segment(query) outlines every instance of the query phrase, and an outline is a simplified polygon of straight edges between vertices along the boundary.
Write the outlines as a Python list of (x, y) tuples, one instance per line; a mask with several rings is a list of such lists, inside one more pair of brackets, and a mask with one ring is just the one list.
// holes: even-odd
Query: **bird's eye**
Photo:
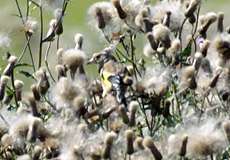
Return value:
[(94, 58), (97, 60), (99, 60), (100, 56), (99, 55)]

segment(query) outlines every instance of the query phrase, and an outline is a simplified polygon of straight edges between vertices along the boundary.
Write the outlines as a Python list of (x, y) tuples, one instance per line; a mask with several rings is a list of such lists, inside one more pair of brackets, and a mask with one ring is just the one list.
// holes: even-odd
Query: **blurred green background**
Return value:
[[(87, 10), (91, 4), (92, 4), (100, 0), (71, 0), (70, 4), (67, 11), (64, 21), (65, 33), (63, 37), (65, 43), (62, 46), (67, 48), (73, 46), (72, 42), (73, 36), (76, 32), (80, 32), (84, 34), (86, 38), (86, 47), (87, 51), (92, 51), (91, 49), (96, 47), (96, 49), (100, 48), (103, 43), (102, 39), (97, 38), (100, 37), (99, 33), (95, 33), (95, 31), (91, 29), (87, 23)], [(11, 45), (12, 49), (6, 48), (10, 50), (16, 54), (17, 54), (22, 47), (24, 43), (24, 34), (20, 31), (20, 27), (21, 23), (17, 17), (15, 17), (15, 14), (18, 14), (14, 0), (0, 0), (0, 34), (3, 33), (8, 34), (12, 41)], [(229, 21), (228, 15), (230, 15), (230, 0), (203, 0), (203, 6), (202, 11), (221, 11), (225, 12), (225, 18), (226, 24), (230, 24)], [(49, 21), (53, 15), (52, 11), (46, 9), (45, 16), (45, 21), (44, 25), (46, 31), (47, 30)], [(25, 4), (26, 0), (17, 0), (20, 2), (20, 6), (24, 9), (22, 10), (25, 11)], [(32, 15), (36, 15), (39, 13), (35, 10), (36, 11), (32, 11)], [(152, 4), (156, 1), (152, 0)]]
[[(64, 21), (64, 33), (61, 39), (61, 47), (66, 49), (74, 46), (73, 37), (75, 33), (82, 33), (85, 37), (84, 49), (89, 56), (94, 52), (99, 50), (103, 48), (106, 44), (102, 37), (95, 30), (91, 29), (87, 23), (87, 10), (89, 6), (100, 0), (71, 0), (66, 13)], [(23, 33), (20, 19), (14, 15), (18, 14), (16, 6), (14, 0), (0, 0), (0, 43), (1, 41), (1, 35), (8, 35), (11, 40), (10, 47), (0, 47), (0, 52), (1, 56), (0, 63), (0, 69), (4, 68), (5, 64), (4, 56), (7, 51), (10, 51), (10, 53), (18, 55), (21, 53), (22, 49), (25, 44), (25, 38)], [(230, 0), (203, 0), (203, 5), (202, 12), (212, 11), (216, 12), (221, 11), (225, 13), (225, 22), (226, 26), (230, 24), (230, 20), (228, 17), (230, 14)], [(39, 31), (33, 37), (31, 41), (32, 45), (32, 50), (36, 61), (38, 57), (38, 46), (37, 42), (39, 37)], [(45, 10), (44, 15), (45, 19), (44, 26), (45, 32), (47, 31), (49, 24), (50, 19), (54, 16), (51, 10)], [(49, 62), (51, 65), (51, 69), (54, 70), (55, 62), (56, 64), (55, 52), (53, 49), (49, 57)], [(90, 75), (95, 75), (95, 66), (90, 66), (88, 70)], [(25, 13), (25, 4), (26, 0), (18, 0), (22, 9)], [(39, 12), (37, 8), (30, 13), (36, 18), (34, 19), (39, 20), (37, 16)], [(27, 57), (23, 58), (25, 62), (30, 62), (28, 55)], [(139, 42), (141, 46), (144, 41), (142, 40)], [(44, 44), (44, 51), (48, 47)], [(152, 3), (157, 3), (153, 0), (152, 0)], [(141, 51), (142, 49), (138, 50)]]

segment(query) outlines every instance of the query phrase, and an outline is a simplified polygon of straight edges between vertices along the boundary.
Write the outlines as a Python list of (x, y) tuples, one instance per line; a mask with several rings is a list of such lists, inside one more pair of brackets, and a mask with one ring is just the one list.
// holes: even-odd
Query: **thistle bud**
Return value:
[(41, 116), (40, 115), (37, 108), (37, 104), (34, 98), (35, 97), (30, 96), (29, 98), (28, 96), (28, 102), (31, 108), (33, 116), (37, 117)]
[(151, 21), (147, 18), (145, 18), (143, 19), (144, 27), (144, 31), (145, 33), (152, 32), (152, 29), (154, 25), (154, 23), (150, 22)]
[(41, 97), (37, 86), (36, 84), (32, 84), (31, 86), (31, 90), (33, 94), (33, 96), (35, 100), (39, 101)]
[(100, 8), (96, 8), (96, 12), (95, 10), (96, 14), (96, 16), (98, 23), (98, 28), (101, 29), (105, 28), (106, 24), (103, 16), (102, 10)]
[(9, 81), (10, 78), (8, 76), (2, 75), (1, 79), (0, 80), (0, 101), (2, 101), (4, 97), (5, 93), (5, 89), (8, 81)]
[(217, 31), (221, 33), (224, 31), (224, 26), (223, 22), (224, 20), (224, 13), (223, 12), (219, 12), (218, 15), (218, 20), (217, 27)]
[(215, 46), (217, 50), (217, 53), (218, 51), (220, 57), (224, 60), (226, 60), (230, 58), (229, 51), (230, 53), (230, 42), (226, 40), (222, 37), (217, 37), (215, 41)]
[(152, 33), (147, 33), (147, 38), (149, 42), (151, 47), (152, 47), (153, 50), (157, 50), (157, 48), (158, 46)]
[(201, 19), (201, 24), (202, 24), (199, 30), (199, 33), (204, 37), (206, 37), (206, 33), (212, 23), (213, 23), (217, 20), (217, 16), (216, 13), (213, 13), (211, 12), (207, 14), (202, 18)]
[(10, 76), (11, 76), (11, 75), (13, 72), (14, 67), (17, 61), (17, 57), (15, 56), (10, 56), (8, 60), (8, 64), (4, 70), (3, 73), (3, 75)]
[(143, 29), (144, 33), (152, 32), (152, 27), (153, 29), (154, 24), (149, 17), (149, 9), (150, 11), (149, 7), (144, 7), (136, 17), (135, 20), (135, 24), (139, 27)]
[(137, 102), (133, 101), (129, 104), (130, 117), (129, 115), (129, 126), (135, 126), (136, 122), (136, 117), (135, 117), (137, 109), (138, 109), (139, 104)]
[(83, 116), (86, 112), (87, 111), (85, 107), (85, 101), (84, 97), (80, 96), (79, 96), (75, 98), (74, 97), (73, 103), (73, 107), (75, 108), (73, 108), (75, 112), (78, 117)]
[(170, 31), (168, 27), (163, 25), (164, 24), (157, 24), (159, 25), (155, 25), (153, 28), (153, 35), (156, 41), (156, 42), (160, 43), (161, 42), (164, 48), (165, 46), (168, 49), (171, 45), (170, 35)]
[(141, 137), (137, 137), (134, 142), (135, 149), (136, 148), (142, 150), (144, 150), (143, 142), (143, 138)]
[(133, 153), (134, 153), (134, 149), (133, 145), (134, 139), (134, 134), (132, 130), (126, 130), (125, 134), (126, 140), (126, 152), (129, 156), (130, 155)]
[(212, 78), (212, 79), (209, 85), (211, 88), (214, 88), (216, 85), (219, 79), (221, 72), (217, 74)]
[(58, 21), (57, 25), (56, 23), (55, 31), (56, 35), (60, 35), (59, 36), (63, 33), (64, 28), (63, 30), (63, 25), (61, 21)]
[(146, 137), (145, 139), (144, 137), (143, 143), (144, 147), (150, 150), (152, 153), (155, 159), (156, 160), (161, 160), (163, 158), (160, 152), (155, 145), (151, 137)]
[(194, 24), (196, 22), (196, 18), (194, 14), (193, 14), (188, 18), (190, 19), (188, 19), (191, 24)]
[(187, 148), (186, 150), (188, 141), (188, 136), (184, 136), (182, 142), (182, 143), (179, 154), (182, 158), (183, 157), (186, 155)]
[(75, 44), (76, 44), (75, 49), (80, 49), (81, 50), (82, 49), (83, 41), (83, 35), (79, 33), (77, 33), (74, 38)]
[(170, 27), (170, 22), (171, 12), (169, 11), (167, 11), (163, 21), (163, 25), (168, 26), (166, 27)]
[(5, 152), (2, 157), (4, 158), (2, 159), (11, 160), (16, 157), (15, 156), (11, 151), (5, 151)]
[(169, 56), (173, 58), (174, 62), (177, 54), (178, 54), (181, 47), (180, 40), (179, 39), (175, 39), (174, 41), (173, 39), (171, 46), (168, 50)]
[(195, 89), (197, 86), (195, 78), (195, 67), (193, 66), (189, 66), (187, 67), (182, 71), (181, 80), (181, 84), (180, 84), (181, 86), (186, 88)]
[(117, 135), (113, 132), (109, 133), (108, 133), (105, 138), (104, 143), (105, 147), (104, 145), (104, 148), (102, 152), (102, 157), (106, 159), (112, 158), (111, 157), (111, 151), (114, 139), (116, 136)]
[(32, 142), (34, 142), (36, 139), (37, 138), (40, 136), (39, 133), (40, 135), (39, 130), (43, 127), (42, 120), (39, 118), (33, 118), (31, 124), (29, 126), (27, 136), (27, 140), (28, 140)]
[(38, 89), (41, 95), (42, 93), (42, 95), (46, 94), (50, 86), (46, 72), (44, 69), (41, 69), (37, 71), (36, 74), (39, 80), (38, 81)]
[(196, 71), (198, 71), (199, 67), (200, 68), (203, 58), (202, 53), (198, 52), (196, 52), (194, 58), (195, 56), (195, 61), (194, 59), (193, 65)]
[(1, 147), (2, 145), (5, 149), (6, 148), (13, 145), (13, 140), (12, 136), (6, 133), (7, 134), (4, 134), (1, 138)]
[(187, 17), (191, 17), (192, 15), (195, 11), (200, 3), (200, 0), (191, 0), (185, 12), (185, 16)]
[(42, 152), (42, 147), (41, 147), (37, 145), (37, 146), (34, 147), (34, 149), (32, 159), (35, 160), (39, 160), (40, 158), (40, 156)]
[(14, 82), (15, 88), (16, 99), (19, 101), (21, 101), (22, 97), (22, 89), (24, 85), (24, 83), (23, 82), (19, 80), (15, 80)]
[(206, 57), (208, 50), (208, 49), (210, 45), (210, 41), (209, 40), (205, 40), (200, 46), (200, 50), (204, 58), (205, 57)]
[(224, 122), (223, 123), (222, 125), (225, 132), (225, 134), (228, 140), (229, 143), (230, 141), (230, 121), (229, 120)]
[(122, 9), (120, 2), (120, 0), (112, 0), (112, 2), (117, 11), (118, 14), (121, 19), (125, 19), (127, 16), (126, 12)]
[(124, 107), (123, 106), (119, 106), (119, 114), (121, 117), (124, 123), (127, 124), (129, 123), (129, 119), (126, 111)]
[(58, 76), (58, 80), (62, 77), (66, 77), (67, 76), (66, 72), (66, 68), (62, 65), (56, 65), (56, 68), (55, 66)]

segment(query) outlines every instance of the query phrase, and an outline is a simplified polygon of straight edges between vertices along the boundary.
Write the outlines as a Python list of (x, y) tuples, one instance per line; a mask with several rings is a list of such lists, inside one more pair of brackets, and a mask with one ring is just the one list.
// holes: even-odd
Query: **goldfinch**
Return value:
[(116, 60), (116, 58), (112, 55), (114, 48), (115, 47), (111, 46), (107, 48), (106, 47), (103, 51), (96, 53), (94, 53), (92, 57), (89, 61), (88, 63), (94, 63), (98, 64), (98, 71), (100, 75), (102, 84), (103, 92), (102, 96), (105, 97), (110, 91), (114, 91), (116, 95), (117, 102), (120, 104), (125, 104), (123, 105), (127, 106), (126, 97), (125, 99), (125, 94), (127, 86), (131, 84), (133, 82), (129, 81), (125, 81), (124, 79), (128, 76), (128, 72), (126, 68)]

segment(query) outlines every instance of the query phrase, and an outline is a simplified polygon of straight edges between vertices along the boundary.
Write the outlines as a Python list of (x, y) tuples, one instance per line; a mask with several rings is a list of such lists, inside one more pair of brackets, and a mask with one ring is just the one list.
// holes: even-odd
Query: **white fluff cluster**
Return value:
[(10, 47), (11, 43), (11, 41), (10, 37), (6, 34), (2, 34), (4, 33), (0, 34), (0, 47), (2, 48), (6, 48)]

